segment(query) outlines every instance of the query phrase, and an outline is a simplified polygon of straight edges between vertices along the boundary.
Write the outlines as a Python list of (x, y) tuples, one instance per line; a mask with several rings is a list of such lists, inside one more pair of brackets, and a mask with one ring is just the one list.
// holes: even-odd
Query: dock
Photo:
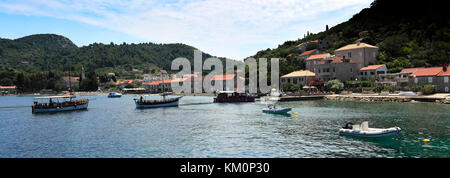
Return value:
[(286, 96), (280, 97), (279, 101), (296, 101), (313, 100), (319, 100), (324, 99), (325, 96), (323, 95), (313, 95), (309, 96)]

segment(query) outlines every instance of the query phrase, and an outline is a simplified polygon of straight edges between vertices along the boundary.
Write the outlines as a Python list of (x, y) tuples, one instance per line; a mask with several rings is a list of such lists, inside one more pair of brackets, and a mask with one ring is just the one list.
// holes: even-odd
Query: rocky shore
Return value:
[(425, 96), (411, 96), (389, 95), (373, 95), (359, 94), (339, 95), (336, 94), (332, 95), (325, 95), (325, 99), (329, 100), (350, 101), (354, 101), (375, 102), (434, 102), (439, 103), (450, 104), (450, 97), (447, 95)]

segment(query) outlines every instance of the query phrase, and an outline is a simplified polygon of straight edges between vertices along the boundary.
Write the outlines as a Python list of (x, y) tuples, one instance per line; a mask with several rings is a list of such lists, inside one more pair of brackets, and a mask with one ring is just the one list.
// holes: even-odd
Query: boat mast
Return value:
[(160, 72), (162, 77), (162, 91), (163, 89), (162, 93), (163, 97), (163, 101), (165, 101), (165, 93), (164, 95), (165, 91), (164, 84), (165, 86), (164, 79), (164, 74), (165, 70), (161, 70)]

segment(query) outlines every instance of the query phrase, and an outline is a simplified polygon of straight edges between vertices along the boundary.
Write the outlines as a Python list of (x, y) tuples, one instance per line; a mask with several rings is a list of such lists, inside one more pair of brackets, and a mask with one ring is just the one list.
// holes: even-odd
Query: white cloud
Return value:
[[(344, 17), (348, 17), (369, 5), (372, 0), (290, 0), (207, 0), (179, 1), (167, 0), (163, 1), (155, 0), (132, 0), (128, 1), (122, 0), (44, 0), (34, 1), (30, 0), (18, 1), (0, 1), (0, 12), (39, 16), (44, 16), (72, 20), (120, 32), (153, 42), (162, 43), (174, 43), (179, 42), (191, 45), (211, 54), (237, 59), (241, 59), (254, 54), (259, 50), (272, 47), (287, 40), (292, 40), (302, 37), (306, 30), (314, 32), (323, 31), (325, 24), (334, 25), (340, 22)], [(326, 14), (333, 11), (343, 11), (337, 16), (326, 16)]]

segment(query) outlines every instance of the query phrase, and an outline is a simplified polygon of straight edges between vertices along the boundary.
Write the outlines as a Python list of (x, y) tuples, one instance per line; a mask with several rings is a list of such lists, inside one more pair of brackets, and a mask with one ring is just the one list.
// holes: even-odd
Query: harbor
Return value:
[[(165, 158), (196, 157), (311, 157), (315, 158), (328, 157), (448, 157), (450, 146), (448, 128), (450, 122), (449, 105), (427, 102), (410, 103), (346, 101), (328, 100), (327, 99), (279, 102), (277, 106), (281, 108), (288, 107), (299, 114), (283, 115), (268, 114), (261, 111), (267, 106), (258, 101), (238, 103), (213, 103), (214, 96), (184, 96), (180, 101), (178, 107), (171, 107), (144, 109), (137, 109), (133, 100), (138, 95), (124, 95), (119, 98), (108, 98), (106, 94), (77, 96), (90, 100), (87, 110), (41, 114), (32, 114), (31, 109), (32, 97), (5, 96), (0, 98), (0, 118), (1, 136), (0, 157), (67, 157), (71, 158), (90, 157), (161, 157)], [(390, 140), (378, 140), (354, 138), (339, 135), (339, 130), (348, 120), (356, 123), (369, 122), (371, 127), (380, 128), (399, 127), (403, 130), (395, 137)], [(158, 99), (162, 96), (146, 96), (150, 99)], [(430, 142), (423, 142), (427, 138)]]

